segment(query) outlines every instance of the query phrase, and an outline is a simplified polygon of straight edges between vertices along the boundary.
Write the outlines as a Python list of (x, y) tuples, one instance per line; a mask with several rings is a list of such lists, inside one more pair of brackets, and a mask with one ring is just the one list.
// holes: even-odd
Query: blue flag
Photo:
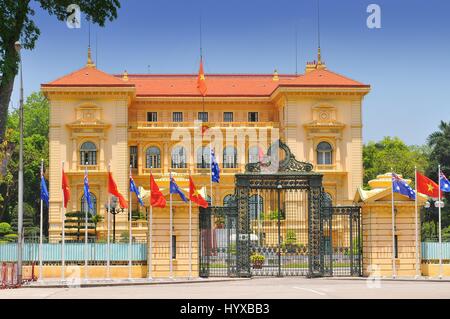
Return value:
[(185, 196), (173, 178), (172, 176), (170, 179), (170, 193), (173, 194), (178, 194), (184, 202), (188, 202), (187, 198)]
[(446, 176), (441, 172), (440, 176), (440, 180), (441, 190), (444, 192), (450, 192), (450, 183)]
[(93, 205), (91, 199), (89, 187), (88, 176), (87, 170), (85, 170), (84, 181), (84, 195), (86, 202), (87, 200), (88, 206), (91, 210), (93, 210)]
[(49, 205), (49, 195), (48, 190), (47, 188), (45, 179), (43, 175), (41, 175), (41, 188), (40, 186), (41, 190), (40, 195), (41, 200), (43, 200), (46, 204), (48, 208)]
[(139, 191), (135, 184), (133, 179), (131, 175), (130, 178), (130, 191), (135, 193), (139, 203), (142, 206), (144, 206), (144, 204)]
[(211, 150), (211, 178), (212, 182), (219, 183), (220, 181), (220, 169), (216, 159), (215, 156), (214, 150)]
[(405, 181), (395, 174), (393, 172), (392, 177), (392, 187), (394, 192), (404, 195), (414, 200), (416, 199), (416, 195), (414, 190), (408, 185), (406, 181)]

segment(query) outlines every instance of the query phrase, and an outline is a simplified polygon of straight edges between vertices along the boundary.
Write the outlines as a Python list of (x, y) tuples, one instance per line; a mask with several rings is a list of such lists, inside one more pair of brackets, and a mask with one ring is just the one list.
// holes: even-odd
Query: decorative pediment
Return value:
[(316, 137), (322, 137), (326, 136), (339, 138), (342, 134), (342, 132), (346, 125), (338, 121), (337, 120), (337, 108), (329, 103), (322, 102), (312, 107), (312, 121), (304, 125), (307, 132), (309, 138)]
[[(279, 163), (278, 170), (271, 172), (270, 169), (272, 165), (269, 159), (267, 162), (250, 163), (246, 165), (246, 173), (259, 173), (265, 171), (270, 173), (295, 172), (310, 172), (313, 170), (313, 166), (311, 163), (303, 162), (298, 161), (295, 156), (291, 151), (289, 147), (283, 142), (279, 139), (278, 144), (280, 150), (284, 151), (284, 157)], [(274, 147), (276, 144), (270, 147), (267, 153), (267, 156), (263, 157), (270, 159)]]
[(91, 103), (85, 103), (75, 108), (76, 114), (76, 121), (75, 121), (66, 125), (71, 129), (82, 128), (105, 129), (110, 128), (110, 125), (102, 121), (102, 108)]

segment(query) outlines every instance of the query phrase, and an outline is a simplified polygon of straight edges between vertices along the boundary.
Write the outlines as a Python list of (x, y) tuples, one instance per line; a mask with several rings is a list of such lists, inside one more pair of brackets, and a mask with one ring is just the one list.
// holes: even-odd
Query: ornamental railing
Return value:
[[(175, 128), (179, 127), (186, 128), (192, 128), (197, 127), (194, 122), (153, 122), (137, 121), (139, 122), (130, 123), (130, 128), (145, 129), (160, 128), (158, 129), (171, 128)], [(279, 123), (273, 122), (213, 122), (209, 123), (204, 123), (210, 127), (229, 128), (240, 128), (238, 127), (246, 128), (250, 127), (257, 128), (279, 128)]]

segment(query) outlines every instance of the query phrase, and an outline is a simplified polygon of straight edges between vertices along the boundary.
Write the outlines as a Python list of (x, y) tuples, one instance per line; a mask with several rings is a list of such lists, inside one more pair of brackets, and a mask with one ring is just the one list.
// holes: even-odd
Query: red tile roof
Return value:
[(126, 82), (116, 77), (99, 70), (94, 67), (85, 67), (60, 78), (49, 83), (43, 84), (41, 85), (44, 87), (100, 87), (104, 86), (109, 87), (133, 87), (134, 85)]
[[(207, 96), (232, 96), (265, 97), (269, 96), (279, 87), (329, 87), (352, 88), (369, 88), (369, 86), (327, 70), (315, 70), (302, 75), (279, 75), (279, 81), (273, 81), (273, 74), (206, 74)], [(117, 86), (127, 86), (136, 87), (136, 96), (179, 96), (194, 97), (201, 96), (197, 86), (197, 74), (184, 75), (180, 74), (165, 74), (161, 75), (147, 74), (128, 74), (128, 81), (124, 81), (121, 75), (110, 75), (94, 68), (86, 67), (47, 84), (43, 84), (43, 87), (60, 87)]]

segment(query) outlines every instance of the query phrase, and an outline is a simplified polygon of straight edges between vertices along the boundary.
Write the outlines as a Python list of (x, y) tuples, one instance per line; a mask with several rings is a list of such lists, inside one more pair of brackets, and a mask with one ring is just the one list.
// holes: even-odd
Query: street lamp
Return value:
[(118, 203), (118, 199), (116, 196), (112, 196), (111, 199), (111, 203), (109, 207), (108, 208), (108, 204), (105, 205), (105, 210), (106, 208), (107, 213), (111, 213), (113, 216), (113, 243), (115, 243), (115, 229), (116, 219), (116, 215), (124, 211), (124, 209), (119, 206)]
[(18, 265), (17, 278), (19, 285), (22, 281), (22, 260), (23, 238), (23, 172), (23, 123), (24, 111), (23, 106), (24, 100), (23, 85), (22, 62), (21, 53), (22, 45), (18, 40), (15, 44), (15, 49), (18, 55), (20, 68), (20, 94), (19, 117), (20, 145), (19, 146), (19, 161), (18, 184), (18, 257), (17, 261)]

